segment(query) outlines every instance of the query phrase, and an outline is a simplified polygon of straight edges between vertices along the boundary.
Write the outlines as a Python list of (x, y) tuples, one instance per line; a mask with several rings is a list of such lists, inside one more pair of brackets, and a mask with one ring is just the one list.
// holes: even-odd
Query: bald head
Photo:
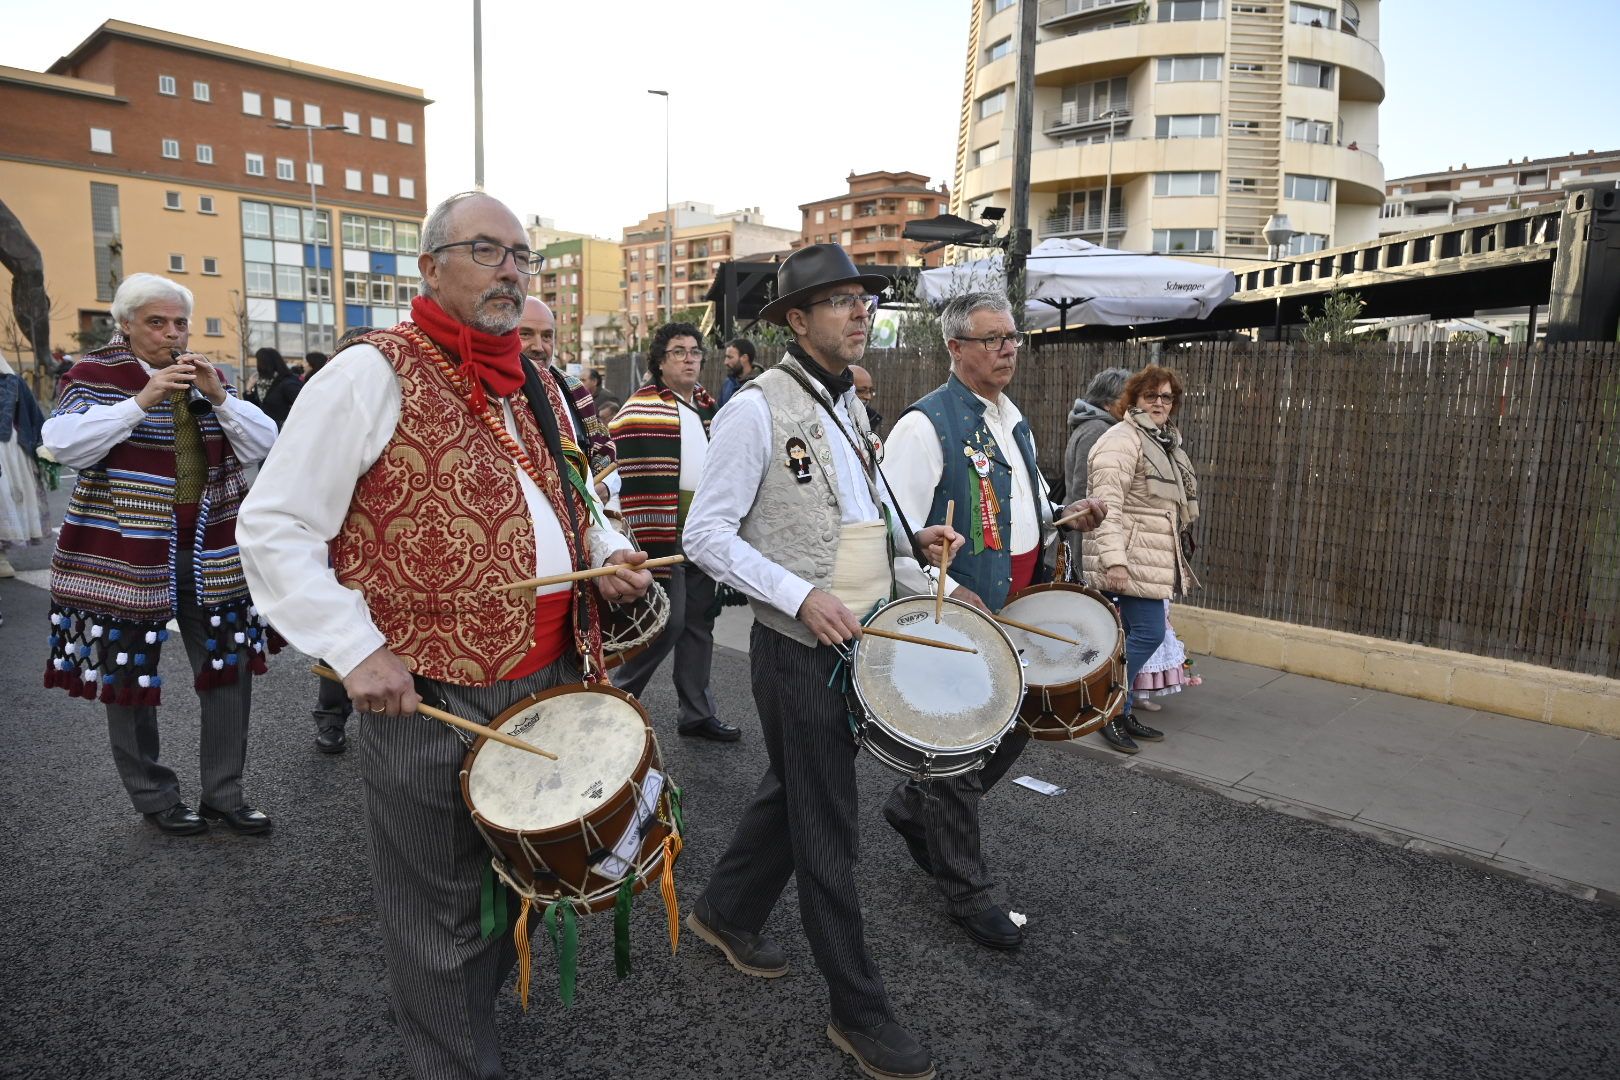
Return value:
[(849, 371), (853, 378), (853, 386), (858, 396), (863, 402), (870, 400), (874, 390), (874, 382), (872, 377), (866, 369), (858, 365), (850, 365)]
[(523, 301), (530, 280), (525, 259), (523, 266), (504, 251), (498, 266), (489, 266), (474, 259), (472, 245), (476, 242), (527, 253), (528, 239), (516, 215), (501, 202), (483, 193), (464, 193), (446, 200), (433, 209), (423, 226), (419, 259), (422, 294), (436, 301), (452, 318), (489, 334), (511, 334), (521, 317)]
[(555, 321), (551, 309), (537, 297), (531, 295), (525, 299), (522, 316), (517, 329), (523, 352), (540, 367), (550, 366), (555, 348)]

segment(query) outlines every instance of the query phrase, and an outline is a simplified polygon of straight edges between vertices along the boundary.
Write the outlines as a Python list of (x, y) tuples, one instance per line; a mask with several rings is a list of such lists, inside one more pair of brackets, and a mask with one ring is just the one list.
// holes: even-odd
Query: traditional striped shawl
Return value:
[[(159, 704), (158, 656), (168, 631), (163, 627), (178, 611), (177, 546), (186, 542), (193, 552), (193, 592), (220, 632), (208, 642), (210, 661), (195, 679), (199, 690), (235, 681), (244, 664), (257, 674), (265, 670), (264, 653), (277, 651), (281, 643), (251, 605), (233, 530), (244, 487), (243, 471), (214, 415), (197, 417), (208, 468), (193, 535), (179, 537), (174, 507), (176, 477), (173, 407), (166, 401), (148, 411), (129, 437), (95, 464), (80, 470), (53, 558), (50, 586), (52, 597), (50, 652), (44, 685), (63, 688), (73, 696), (138, 705)], [(117, 404), (141, 392), (149, 376), (120, 336), (101, 349), (84, 355), (66, 374), (55, 415), (68, 415)]]
[[(655, 384), (644, 387), (632, 394), (610, 425), (618, 457), (621, 484), (620, 505), (640, 547), (656, 558), (679, 553), (680, 539), (678, 528), (681, 437), (679, 403), (673, 391)], [(718, 405), (701, 384), (694, 389), (693, 404), (707, 431)], [(668, 577), (668, 569), (654, 570), (655, 575)]]
[(573, 410), (584, 427), (585, 449), (589, 457), (593, 476), (616, 462), (617, 457), (612, 436), (607, 425), (598, 418), (594, 397), (583, 383), (559, 367), (552, 366), (551, 371), (566, 390)]

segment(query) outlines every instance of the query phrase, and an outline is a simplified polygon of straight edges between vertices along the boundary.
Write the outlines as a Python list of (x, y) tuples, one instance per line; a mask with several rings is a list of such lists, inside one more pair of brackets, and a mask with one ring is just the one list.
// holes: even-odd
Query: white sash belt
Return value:
[(864, 617), (878, 602), (888, 600), (891, 589), (891, 568), (888, 555), (887, 526), (882, 520), (873, 522), (845, 524), (841, 527), (837, 553), (831, 580), (831, 592), (859, 617)]

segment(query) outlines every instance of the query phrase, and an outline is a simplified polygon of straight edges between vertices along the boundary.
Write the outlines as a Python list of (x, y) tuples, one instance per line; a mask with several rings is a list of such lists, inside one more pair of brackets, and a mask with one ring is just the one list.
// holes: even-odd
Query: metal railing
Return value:
[(1128, 123), (1133, 115), (1128, 101), (1123, 103), (1099, 105), (1093, 104), (1067, 103), (1042, 111), (1042, 130), (1046, 132), (1095, 125)]
[(1127, 215), (1125, 206), (1121, 204), (1110, 207), (1106, 223), (1101, 209), (1051, 213), (1042, 218), (1041, 237), (1058, 237), (1103, 233), (1105, 224), (1110, 234), (1122, 233), (1126, 226)]
[(1097, 12), (1119, 9), (1133, 9), (1140, 6), (1140, 0), (1042, 0), (1038, 12), (1039, 22), (1043, 25), (1053, 22)]

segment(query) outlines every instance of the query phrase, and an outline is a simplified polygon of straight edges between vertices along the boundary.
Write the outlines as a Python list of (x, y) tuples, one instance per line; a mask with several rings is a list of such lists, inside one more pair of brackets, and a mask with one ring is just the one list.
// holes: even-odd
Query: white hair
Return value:
[(982, 291), (970, 291), (951, 298), (945, 305), (938, 319), (942, 335), (946, 341), (963, 338), (971, 333), (971, 316), (980, 311), (987, 310), (1012, 315), (1012, 307), (1006, 296), (1000, 292)]
[(114, 322), (120, 327), (133, 319), (139, 310), (156, 302), (176, 301), (182, 304), (189, 319), (194, 305), (193, 294), (189, 289), (165, 277), (148, 273), (135, 273), (124, 279), (117, 289), (111, 305), (111, 312)]
[[(452, 241), (451, 221), (453, 214), (461, 202), (476, 196), (492, 197), (481, 191), (463, 191), (449, 196), (434, 207), (425, 220), (420, 235), (420, 251), (431, 256), (436, 263), (442, 263), (444, 257), (437, 249)], [(418, 288), (422, 296), (430, 298), (434, 295), (425, 277), (419, 280)]]

